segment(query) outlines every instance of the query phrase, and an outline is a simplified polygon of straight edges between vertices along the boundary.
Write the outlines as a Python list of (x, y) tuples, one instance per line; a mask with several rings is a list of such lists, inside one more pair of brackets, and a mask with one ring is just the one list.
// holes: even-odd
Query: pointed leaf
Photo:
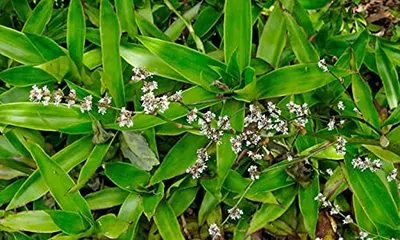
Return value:
[(118, 19), (113, 10), (112, 6), (108, 0), (101, 0), (100, 11), (100, 28), (101, 44), (103, 64), (103, 71), (102, 80), (105, 85), (110, 93), (117, 107), (121, 107), (125, 106), (125, 98), (124, 83), (122, 75), (121, 61), (119, 52), (120, 30)]

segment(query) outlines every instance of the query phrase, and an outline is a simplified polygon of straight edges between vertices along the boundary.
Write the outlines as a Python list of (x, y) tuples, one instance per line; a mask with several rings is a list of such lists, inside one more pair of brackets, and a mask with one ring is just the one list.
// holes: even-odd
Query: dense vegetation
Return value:
[(184, 0), (1, 0), (0, 8), (0, 239), (237, 239), (400, 239), (400, 205), (398, 168), (400, 161), (400, 85), (399, 81), (400, 51), (399, 2), (379, 0), (364, 1), (290, 0)]

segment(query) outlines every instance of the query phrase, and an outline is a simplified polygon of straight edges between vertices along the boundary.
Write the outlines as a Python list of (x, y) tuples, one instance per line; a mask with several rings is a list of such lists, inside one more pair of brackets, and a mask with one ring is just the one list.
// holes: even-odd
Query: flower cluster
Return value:
[(187, 121), (190, 125), (191, 124), (198, 120), (198, 124), (200, 125), (200, 130), (202, 134), (212, 141), (217, 143), (218, 144), (222, 143), (221, 142), (221, 138), (226, 130), (230, 130), (231, 128), (230, 120), (228, 116), (220, 116), (216, 122), (216, 126), (212, 124), (215, 119), (216, 121), (216, 115), (210, 111), (208, 111), (200, 116), (199, 114), (198, 109), (194, 108), (188, 112), (187, 117)]
[(296, 117), (295, 122), (299, 125), (303, 127), (308, 123), (307, 114), (308, 116), (308, 107), (307, 103), (305, 103), (302, 105), (298, 105), (292, 102), (290, 102), (286, 105), (290, 113), (295, 113)]
[(353, 223), (353, 220), (350, 215), (348, 215), (344, 216), (344, 215), (340, 213), (341, 210), (339, 206), (335, 204), (333, 204), (328, 200), (326, 198), (322, 193), (320, 193), (313, 199), (315, 200), (322, 203), (322, 206), (325, 208), (330, 208), (330, 215), (339, 215), (343, 217), (343, 224), (346, 224)]
[[(66, 106), (70, 108), (77, 103), (79, 103), (81, 113), (89, 112), (93, 110), (93, 96), (90, 95), (86, 96), (80, 101), (77, 98), (76, 92), (73, 88), (69, 91), (68, 95), (64, 95), (63, 91), (61, 89), (57, 89), (52, 95), (47, 86), (40, 88), (37, 86), (35, 84), (30, 92), (29, 99), (32, 102), (40, 102), (47, 106), (52, 99), (55, 105), (58, 106), (65, 100)], [(120, 111), (119, 117), (117, 118), (117, 122), (120, 127), (133, 127), (132, 116), (133, 112), (128, 110), (123, 106)], [(112, 98), (106, 93), (103, 97), (99, 99), (97, 103), (98, 113), (104, 115), (111, 106)]]
[(209, 234), (212, 238), (214, 240), (219, 238), (220, 236), (221, 238), (221, 232), (218, 226), (216, 226), (218, 225), (214, 223), (210, 225), (208, 230)]
[(343, 111), (344, 109), (345, 111), (345, 106), (343, 102), (344, 101), (339, 101), (337, 104), (338, 109)]
[(325, 61), (325, 59), (321, 59), (318, 63), (319, 64), (317, 64), (320, 69), (322, 69), (323, 72), (328, 72), (329, 70)]
[(207, 149), (203, 148), (201, 148), (197, 150), (197, 157), (196, 161), (193, 165), (186, 169), (186, 173), (190, 173), (191, 174), (193, 179), (198, 179), (207, 167), (206, 163), (209, 159), (209, 155), (207, 153)]
[(234, 207), (228, 210), (229, 215), (229, 219), (230, 218), (233, 220), (237, 220), (241, 218), (241, 215), (243, 215), (243, 211), (237, 207)]
[(243, 132), (230, 139), (233, 151), (236, 153), (240, 153), (242, 149), (244, 143), (247, 148), (255, 148), (255, 151), (248, 151), (248, 156), (254, 160), (263, 159), (263, 154), (258, 152), (257, 148), (262, 138), (260, 133), (263, 131), (269, 131), (274, 130), (281, 133), (286, 134), (288, 133), (288, 126), (286, 121), (280, 118), (281, 112), (279, 108), (274, 104), (272, 102), (268, 102), (267, 107), (267, 113), (263, 114), (259, 108), (254, 105), (249, 105), (249, 113), (245, 116), (244, 123), (244, 128)]
[[(61, 89), (58, 89), (52, 94), (46, 85), (41, 88), (40, 89), (37, 85), (33, 85), (29, 97), (30, 102), (40, 102), (46, 106), (52, 101), (54, 105), (58, 106), (63, 102), (64, 98), (68, 108), (69, 108), (78, 102), (76, 92), (73, 88), (66, 97)], [(106, 113), (107, 109), (111, 107), (112, 98), (107, 95), (107, 92), (104, 97), (101, 98), (98, 102), (98, 112), (104, 115)], [(80, 104), (80, 109), (82, 113), (91, 111), (93, 107), (93, 97), (90, 95), (84, 97)]]
[(135, 81), (139, 81), (144, 80), (148, 78), (151, 78), (154, 74), (148, 71), (144, 68), (138, 67), (134, 67), (132, 70), (133, 74), (132, 75), (131, 80)]
[(254, 181), (258, 179), (259, 179), (260, 173), (258, 170), (258, 167), (254, 165), (251, 165), (248, 169), (248, 171), (252, 180)]
[(354, 159), (353, 159), (351, 163), (354, 168), (359, 169), (363, 172), (364, 171), (368, 169), (372, 172), (376, 172), (378, 170), (382, 167), (382, 163), (381, 160), (378, 159), (374, 160), (369, 159), (371, 158), (365, 157), (364, 158), (358, 157)]
[(387, 180), (390, 182), (396, 179), (398, 172), (398, 171), (396, 168), (392, 170), (387, 177)]
[(344, 154), (346, 151), (346, 145), (347, 141), (342, 137), (341, 136), (337, 138), (336, 152), (339, 154)]

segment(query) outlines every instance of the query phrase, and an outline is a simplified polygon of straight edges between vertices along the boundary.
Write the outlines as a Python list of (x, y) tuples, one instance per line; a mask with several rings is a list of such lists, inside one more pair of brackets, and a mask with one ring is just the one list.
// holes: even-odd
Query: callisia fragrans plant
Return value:
[(399, 187), (400, 135), (399, 31), (396, 1), (227, 0), (223, 1), (121, 0), (2, 0), (0, 8), (0, 239), (155, 239), (174, 240), (193, 239), (232, 240), (265, 239), (400, 239)]

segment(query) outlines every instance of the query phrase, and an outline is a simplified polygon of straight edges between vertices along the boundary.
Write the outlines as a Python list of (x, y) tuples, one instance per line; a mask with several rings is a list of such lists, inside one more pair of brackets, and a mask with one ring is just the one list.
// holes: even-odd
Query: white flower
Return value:
[(354, 107), (353, 110), (354, 112), (360, 115), (362, 115), (362, 114), (357, 107)]
[(360, 237), (360, 239), (364, 239), (368, 237), (368, 233), (363, 231), (360, 231), (359, 235)]
[(398, 171), (396, 168), (392, 170), (387, 177), (387, 180), (390, 182), (396, 179), (398, 172)]
[(334, 205), (330, 210), (330, 215), (334, 215), (339, 214), (341, 209), (340, 208), (338, 205), (334, 204)]
[(209, 156), (207, 152), (207, 149), (205, 148), (202, 148), (198, 149), (196, 153), (197, 155), (197, 159), (199, 159), (205, 162), (209, 160)]
[(343, 111), (344, 109), (345, 111), (345, 106), (343, 102), (344, 101), (339, 101), (337, 105), (338, 109)]
[(168, 97), (165, 95), (162, 96), (157, 98), (158, 101), (157, 104), (158, 111), (161, 113), (164, 113), (169, 107), (170, 102), (168, 101)]
[(243, 214), (243, 211), (237, 207), (234, 207), (228, 210), (229, 216), (231, 219), (236, 220), (240, 219), (242, 214)]
[(158, 83), (154, 81), (150, 82), (144, 82), (144, 84), (142, 88), (141, 89), (143, 93), (153, 92), (154, 90), (158, 89)]
[(208, 230), (209, 234), (212, 238), (212, 239), (216, 239), (221, 236), (221, 233), (219, 227), (218, 228), (217, 224), (213, 223), (214, 224), (211, 224)]
[(345, 146), (347, 142), (343, 137), (339, 137), (337, 140), (336, 152), (339, 154), (344, 154), (346, 152), (346, 148)]
[(313, 199), (320, 202), (327, 200), (326, 199), (326, 197), (321, 193), (320, 193)]
[(98, 101), (98, 113), (99, 113), (103, 115), (106, 113), (107, 109), (111, 107), (111, 104), (112, 98), (108, 96), (107, 95), (106, 93), (105, 96)]
[(325, 59), (321, 59), (318, 63), (318, 67), (324, 71), (322, 72), (326, 72), (329, 71), (329, 70), (326, 64)]
[(92, 108), (92, 96), (90, 95), (85, 97), (84, 97), (83, 101), (80, 106), (80, 109), (83, 114), (86, 111), (90, 111)]
[(153, 92), (147, 92), (149, 93), (145, 93), (141, 98), (143, 110), (146, 114), (152, 114), (156, 112), (157, 108), (158, 100), (155, 96)]
[(217, 124), (218, 127), (223, 130), (227, 130), (231, 129), (230, 120), (229, 122), (229, 117), (225, 115), (226, 116), (219, 117)]
[(43, 94), (42, 88), (41, 90), (37, 85), (33, 85), (31, 90), (30, 91), (29, 100), (32, 102), (40, 102), (42, 98)]
[(64, 96), (64, 93), (63, 92), (59, 87), (54, 94), (53, 96), (54, 100), (54, 104), (57, 106), (61, 103)]
[(204, 121), (207, 123), (209, 123), (216, 117), (215, 114), (210, 111), (208, 111), (204, 114), (203, 115)]
[(126, 110), (126, 108), (124, 107), (122, 107), (120, 114), (117, 120), (118, 123), (120, 127), (131, 127), (133, 126), (132, 117), (132, 111)]
[(187, 115), (187, 122), (190, 124), (194, 122), (198, 117), (197, 112), (198, 114), (198, 110), (195, 108), (191, 110)]
[(292, 102), (290, 102), (286, 105), (290, 113), (295, 113), (296, 117), (295, 122), (299, 125), (303, 127), (308, 123), (307, 114), (308, 116), (308, 105), (309, 104), (305, 103), (302, 105), (298, 105)]
[(47, 106), (49, 103), (51, 99), (51, 93), (47, 87), (48, 86), (43, 86), (42, 89), (42, 101), (43, 105)]
[(382, 167), (382, 164), (381, 160), (377, 159), (372, 161), (370, 158), (366, 157), (363, 159), (360, 157), (356, 157), (358, 158), (352, 159), (352, 166), (357, 169), (360, 169), (362, 172), (368, 169), (369, 170), (372, 172), (376, 172), (378, 170)]
[(348, 224), (353, 222), (353, 221), (350, 215), (345, 216), (345, 219), (343, 220), (343, 224)]
[(177, 91), (172, 95), (169, 97), (169, 100), (173, 102), (178, 102), (182, 101), (182, 90), (178, 90), (180, 91)]
[(335, 118), (331, 118), (329, 122), (328, 123), (328, 131), (331, 131), (335, 129)]
[(136, 81), (145, 80), (145, 79), (153, 76), (153, 73), (148, 72), (145, 68), (138, 67), (134, 67), (132, 70), (133, 72), (133, 76), (132, 74), (131, 80)]
[(242, 137), (239, 135), (235, 136), (237, 137), (231, 137), (230, 140), (232, 146), (232, 150), (237, 154), (241, 152), (242, 150)]
[(330, 176), (334, 175), (333, 174), (333, 170), (330, 168), (329, 167), (326, 171), (326, 173)]
[(67, 104), (68, 108), (69, 108), (76, 103), (76, 91), (73, 89), (71, 89), (67, 97), (66, 96)]
[(247, 153), (247, 154), (251, 159), (255, 161), (257, 160), (261, 160), (264, 156), (264, 154), (256, 152), (250, 151), (250, 149)]
[(253, 165), (251, 165), (248, 169), (248, 171), (252, 180), (254, 181), (258, 179), (259, 179), (260, 172), (258, 170), (257, 166)]
[(197, 159), (195, 163), (190, 167), (186, 169), (186, 173), (190, 173), (191, 174), (193, 179), (197, 179), (200, 178), (200, 177), (203, 172), (207, 167), (206, 163), (201, 159)]
[(286, 155), (287, 159), (289, 162), (293, 160), (293, 155), (292, 157), (291, 153), (287, 152)]

